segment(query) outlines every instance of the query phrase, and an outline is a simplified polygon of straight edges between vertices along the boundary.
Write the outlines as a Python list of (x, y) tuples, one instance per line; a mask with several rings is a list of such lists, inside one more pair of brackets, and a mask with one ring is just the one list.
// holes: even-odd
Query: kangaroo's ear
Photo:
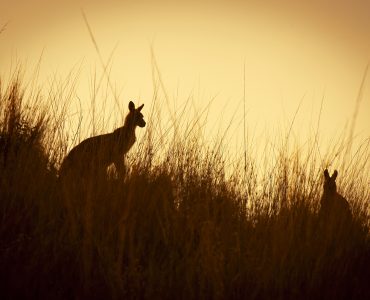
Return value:
[(134, 111), (135, 109), (135, 104), (131, 101), (130, 100), (128, 107), (130, 111)]
[(144, 104), (143, 104), (136, 109), (139, 111), (141, 111), (144, 106)]
[(332, 179), (335, 180), (338, 174), (337, 170), (335, 170), (332, 176)]
[(325, 180), (329, 180), (330, 178), (327, 168), (326, 170), (325, 168), (324, 173)]

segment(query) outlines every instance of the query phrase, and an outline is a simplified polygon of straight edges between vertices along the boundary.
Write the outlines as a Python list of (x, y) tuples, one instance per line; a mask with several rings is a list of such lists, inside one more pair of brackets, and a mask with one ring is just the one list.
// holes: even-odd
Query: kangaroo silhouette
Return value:
[(90, 178), (106, 178), (108, 165), (114, 164), (119, 177), (125, 175), (125, 164), (124, 159), (126, 154), (132, 147), (136, 140), (135, 130), (137, 126), (144, 128), (146, 123), (141, 112), (144, 104), (135, 109), (135, 104), (131, 100), (128, 106), (129, 112), (125, 119), (124, 126), (118, 128), (111, 133), (96, 136), (86, 139), (72, 149), (63, 161), (59, 173), (59, 177), (62, 178), (78, 179), (79, 177), (83, 179)]
[(333, 218), (333, 217), (337, 218), (337, 217), (342, 219), (351, 218), (351, 212), (349, 204), (347, 200), (341, 195), (337, 192), (337, 188), (335, 180), (336, 180), (338, 173), (336, 169), (331, 177), (328, 171), (326, 168), (324, 172), (324, 177), (323, 192), (321, 200), (320, 216), (324, 219)]

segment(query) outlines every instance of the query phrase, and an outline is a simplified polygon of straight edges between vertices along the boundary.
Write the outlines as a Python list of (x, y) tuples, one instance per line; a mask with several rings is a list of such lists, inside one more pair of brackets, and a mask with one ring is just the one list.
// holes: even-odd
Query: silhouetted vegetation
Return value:
[[(58, 181), (57, 170), (66, 148), (56, 140), (64, 138), (50, 118), (52, 112), (38, 104), (38, 94), (30, 94), (31, 109), (23, 104), (25, 95), (18, 79), (14, 79), (7, 87), (0, 86), (0, 289), (1, 299), (142, 299), (370, 299), (369, 187), (366, 181), (366, 162), (352, 164), (346, 175), (340, 172), (340, 185), (346, 186), (346, 197), (350, 202), (353, 218), (344, 222), (340, 218), (320, 219), (318, 213), (323, 181), (323, 169), (315, 167), (315, 159), (296, 152), (291, 153), (283, 147), (274, 168), (258, 171), (250, 157), (245, 170), (229, 171), (221, 151), (201, 144), (197, 135), (179, 135), (157, 156), (152, 133), (146, 135), (129, 162), (130, 169), (125, 179), (117, 179), (114, 175), (93, 184), (86, 181), (75, 190), (63, 194)], [(153, 123), (160, 120), (153, 120), (146, 126), (149, 133)]]

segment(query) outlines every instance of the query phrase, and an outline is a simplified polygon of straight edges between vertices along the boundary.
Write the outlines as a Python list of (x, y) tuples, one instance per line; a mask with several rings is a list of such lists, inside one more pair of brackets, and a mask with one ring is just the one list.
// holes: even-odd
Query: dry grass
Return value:
[[(317, 167), (319, 159), (309, 148), (304, 152), (297, 147), (290, 151), (286, 143), (274, 149), (276, 160), (260, 171), (251, 156), (245, 161), (246, 169), (235, 166), (231, 171), (222, 152), (222, 141), (215, 147), (206, 147), (196, 130), (181, 134), (181, 126), (173, 126), (176, 138), (168, 138), (165, 132), (160, 135), (154, 129), (155, 113), (148, 123), (147, 132), (130, 160), (131, 170), (124, 181), (112, 178), (94, 185), (87, 184), (67, 197), (63, 197), (58, 183), (57, 168), (65, 151), (63, 109), (58, 110), (52, 105), (43, 109), (38, 93), (24, 93), (17, 75), (8, 86), (1, 86), (0, 95), (0, 289), (2, 299), (29, 298), (52, 299), (121, 299), (125, 298), (172, 299), (368, 299), (370, 295), (368, 282), (370, 270), (369, 209), (370, 190), (368, 184), (369, 148), (359, 149), (356, 156), (339, 170), (339, 188), (351, 202), (354, 218), (352, 224), (344, 224), (338, 219), (329, 224), (318, 219), (319, 200), (322, 192), (322, 169)], [(47, 103), (56, 103), (64, 100), (65, 94), (51, 90)], [(329, 162), (334, 154), (329, 152), (324, 158)], [(34, 104), (27, 108), (23, 101)]]

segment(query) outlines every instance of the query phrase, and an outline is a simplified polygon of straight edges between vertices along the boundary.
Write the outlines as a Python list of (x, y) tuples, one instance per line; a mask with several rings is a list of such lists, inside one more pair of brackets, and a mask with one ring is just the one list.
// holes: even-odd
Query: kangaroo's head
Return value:
[(129, 112), (125, 120), (125, 126), (130, 128), (134, 128), (137, 126), (141, 127), (145, 127), (146, 123), (144, 119), (142, 112), (141, 114), (142, 107), (143, 109), (144, 104), (143, 104), (137, 108), (135, 108), (135, 104), (131, 101), (130, 101), (128, 106), (129, 110)]
[(336, 193), (337, 189), (335, 180), (336, 180), (338, 173), (336, 169), (331, 177), (327, 169), (325, 169), (324, 174), (324, 183), (323, 187), (324, 189), (324, 193), (331, 194)]

